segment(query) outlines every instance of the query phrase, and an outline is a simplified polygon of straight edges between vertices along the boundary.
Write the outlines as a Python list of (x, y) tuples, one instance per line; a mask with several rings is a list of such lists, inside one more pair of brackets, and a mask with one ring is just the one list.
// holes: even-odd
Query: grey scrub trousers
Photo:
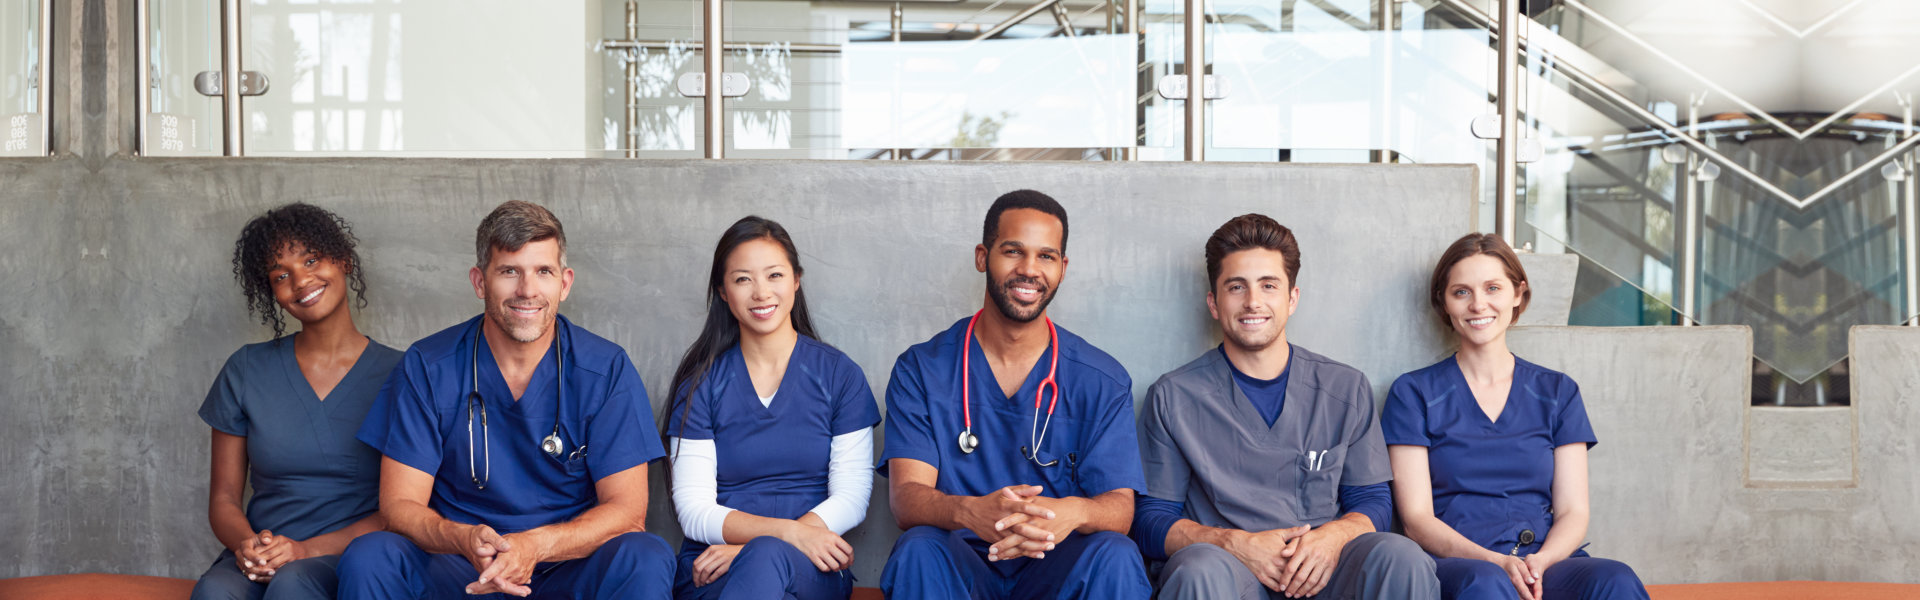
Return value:
[[(1230, 366), (1221, 350), (1211, 348), (1193, 361), (1165, 375), (1150, 387), (1142, 414), (1142, 451), (1149, 496), (1184, 503), (1185, 517), (1207, 527), (1260, 531), (1307, 525), (1317, 528), (1339, 517), (1339, 487), (1374, 485), (1391, 480), (1391, 470), (1376, 418), (1371, 387), (1360, 371), (1293, 345), (1284, 405), (1279, 418), (1269, 426), (1232, 378)], [(1342, 549), (1336, 568), (1317, 598), (1436, 600), (1440, 594), (1432, 559), (1410, 540), (1397, 534), (1375, 532), (1356, 537)], [(1266, 589), (1238, 559), (1217, 546), (1196, 543), (1173, 554), (1160, 571), (1158, 597), (1168, 599), (1228, 598), (1259, 599), (1284, 597)]]

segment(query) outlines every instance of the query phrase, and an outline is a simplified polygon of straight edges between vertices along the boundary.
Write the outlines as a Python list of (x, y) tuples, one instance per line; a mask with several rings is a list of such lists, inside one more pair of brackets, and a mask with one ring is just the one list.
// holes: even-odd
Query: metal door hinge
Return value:
[[(265, 94), (270, 86), (270, 82), (265, 75), (255, 71), (241, 71), (240, 76), (240, 96), (260, 96)], [(221, 71), (205, 71), (197, 74), (194, 78), (194, 87), (197, 92), (205, 96), (216, 97), (223, 95), (222, 75)]]
[[(685, 73), (678, 78), (677, 85), (678, 91), (682, 96), (692, 98), (705, 96), (706, 88), (706, 79), (704, 73)], [(727, 98), (742, 97), (750, 90), (750, 81), (745, 73), (723, 73), (721, 96)]]
[[(1162, 98), (1172, 100), (1183, 100), (1187, 98), (1188, 92), (1188, 78), (1185, 74), (1165, 75), (1158, 81), (1157, 92)], [(1205, 75), (1203, 81), (1203, 100), (1215, 100), (1225, 98), (1229, 89), (1226, 79), (1215, 75)]]

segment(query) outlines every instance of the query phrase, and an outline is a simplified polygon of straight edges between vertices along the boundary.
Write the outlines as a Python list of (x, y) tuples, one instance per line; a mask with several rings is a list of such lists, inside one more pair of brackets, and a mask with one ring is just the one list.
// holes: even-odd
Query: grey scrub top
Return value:
[(1210, 527), (1259, 531), (1305, 525), (1317, 527), (1337, 518), (1339, 487), (1378, 484), (1391, 480), (1391, 469), (1376, 418), (1371, 387), (1360, 370), (1291, 345), (1289, 382), (1281, 415), (1271, 427), (1234, 382), (1227, 358), (1217, 349), (1209, 349), (1193, 361), (1165, 375), (1150, 387), (1142, 414), (1142, 450), (1148, 496), (1185, 503), (1186, 518)]
[(244, 510), (252, 528), (302, 540), (342, 528), (376, 511), (380, 454), (353, 437), (402, 352), (371, 341), (344, 378), (323, 402), (302, 374), (294, 354), (293, 336), (247, 345), (235, 352), (222, 368), (197, 414), (215, 430), (246, 438), (250, 485), (254, 491)]

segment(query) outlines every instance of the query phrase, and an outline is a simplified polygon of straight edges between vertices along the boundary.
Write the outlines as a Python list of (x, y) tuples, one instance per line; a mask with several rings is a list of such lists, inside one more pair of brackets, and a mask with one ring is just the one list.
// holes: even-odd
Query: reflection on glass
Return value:
[[(896, 148), (904, 158), (977, 158), (975, 149), (1107, 149), (1133, 146), (1135, 118), (1135, 38), (1119, 33), (1119, 4), (1104, 2), (1062, 2), (1061, 17), (1045, 10), (1018, 22), (1012, 20), (1027, 4), (967, 6), (918, 3), (902, 4), (896, 32), (891, 3), (759, 2), (729, 0), (726, 35), (731, 45), (725, 70), (747, 75), (753, 84), (745, 96), (728, 100), (730, 156), (755, 157), (871, 158), (893, 156)], [(999, 24), (1009, 24), (993, 38), (975, 40)]]
[(218, 2), (188, 0), (149, 0), (151, 108), (147, 116), (147, 153), (154, 156), (221, 155), (221, 105), (219, 96), (206, 96), (195, 90), (194, 80), (201, 72), (217, 73), (220, 67)]
[(39, 54), (41, 2), (12, 2), (0, 7), (0, 156), (28, 156), (41, 154), (45, 149), (41, 130), (40, 81), (41, 58)]

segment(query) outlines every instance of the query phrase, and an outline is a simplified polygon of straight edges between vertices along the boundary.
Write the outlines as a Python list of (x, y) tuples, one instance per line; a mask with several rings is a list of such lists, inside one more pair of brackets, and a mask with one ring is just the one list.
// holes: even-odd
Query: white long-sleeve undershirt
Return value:
[[(717, 503), (717, 452), (714, 440), (681, 439), (676, 437), (668, 441), (677, 454), (673, 467), (672, 496), (677, 508), (679, 523), (685, 537), (711, 545), (725, 544), (724, 525), (727, 515), (735, 510)], [(864, 520), (870, 500), (873, 480), (872, 463), (873, 427), (834, 436), (831, 441), (828, 480), (829, 497), (809, 511), (820, 517), (830, 530), (843, 535)]]

